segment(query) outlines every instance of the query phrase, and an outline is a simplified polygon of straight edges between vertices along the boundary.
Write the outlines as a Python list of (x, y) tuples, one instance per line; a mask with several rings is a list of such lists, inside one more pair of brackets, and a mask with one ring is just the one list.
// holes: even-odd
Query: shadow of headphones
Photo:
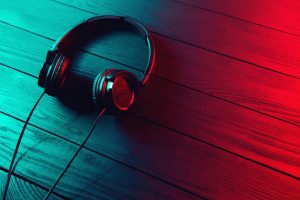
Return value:
[(47, 54), (46, 60), (40, 72), (38, 80), (38, 85), (44, 89), (46, 93), (52, 96), (57, 96), (63, 85), (65, 80), (65, 73), (69, 65), (71, 57), (70, 55), (72, 51), (77, 48), (80, 40), (88, 38), (91, 34), (95, 34), (109, 26), (121, 27), (124, 25), (128, 26), (139, 33), (145, 40), (148, 51), (147, 64), (144, 72), (142, 73), (140, 78), (136, 77), (133, 73), (125, 70), (109, 69), (103, 71), (98, 74), (94, 80), (92, 91), (92, 100), (95, 108), (103, 107), (110, 112), (122, 112), (128, 110), (134, 104), (138, 94), (139, 86), (145, 86), (154, 67), (155, 61), (155, 52), (154, 43), (148, 30), (141, 23), (134, 19), (129, 17), (115, 16), (97, 16), (84, 21), (73, 28), (64, 35), (54, 46)]

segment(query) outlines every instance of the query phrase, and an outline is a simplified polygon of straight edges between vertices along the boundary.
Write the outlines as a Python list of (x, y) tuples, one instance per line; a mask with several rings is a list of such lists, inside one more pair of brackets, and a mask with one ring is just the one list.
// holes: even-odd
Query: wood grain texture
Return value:
[[(196, 197), (179, 190), (132, 169), (90, 151), (82, 150), (58, 185), (56, 191), (68, 198), (85, 199), (167, 199), (173, 199), (177, 198), (182, 199), (197, 199)], [(25, 133), (16, 163), (15, 173), (47, 188), (52, 185), (78, 147), (78, 146), (62, 139), (45, 132), (32, 127), (29, 127)], [(1, 145), (1, 158), (0, 167), (7, 169), (12, 155), (20, 128), (24, 124), (1, 113), (0, 118), (1, 128), (0, 143), (6, 145)], [(17, 188), (13, 182), (9, 189), (11, 196), (15, 190), (21, 190)], [(37, 196), (42, 197), (46, 194), (44, 193), (32, 193), (33, 197)], [(23, 195), (31, 195), (30, 190)], [(18, 126), (12, 125), (17, 123)], [(26, 187), (26, 184), (21, 186)]]
[[(153, 79), (145, 97), (136, 109), (136, 113), (200, 139), (222, 147), (264, 163), (288, 172), (294, 175), (298, 175), (299, 161), (299, 147), (296, 142), (290, 142), (297, 137), (299, 130), (295, 127), (285, 123), (274, 123), (274, 120), (221, 101), (171, 84), (158, 79)], [(228, 184), (229, 188), (218, 186), (217, 177), (209, 188), (215, 187), (221, 189), (211, 193), (202, 191), (202, 184), (207, 182), (202, 179), (202, 172), (195, 180), (194, 170), (198, 171), (201, 159), (200, 154), (201, 150), (189, 157), (192, 148), (193, 140), (189, 140), (181, 145), (179, 141), (184, 141), (184, 137), (180, 138), (176, 133), (164, 137), (161, 129), (151, 129), (141, 119), (127, 120), (127, 115), (117, 119), (112, 116), (105, 116), (95, 131), (95, 136), (88, 142), (87, 147), (155, 175), (188, 189), (198, 194), (204, 194), (210, 198), (221, 192), (225, 194), (243, 196), (237, 191), (230, 193), (231, 184)], [(80, 114), (62, 106), (57, 99), (46, 96), (37, 109), (31, 122), (36, 125), (75, 142), (81, 142), (93, 116)], [(32, 91), (19, 92), (25, 97), (21, 100), (23, 104), (17, 102), (14, 104), (22, 106), (26, 104), (32, 105), (34, 101)], [(22, 76), (25, 80), (18, 83), (11, 82), (9, 88), (18, 88), (23, 87), (24, 83), (33, 83), (32, 90), (36, 88), (34, 78)], [(256, 167), (255, 174), (260, 168), (278, 175), (279, 173), (252, 163)], [(7, 68), (5, 73), (15, 77), (14, 71)], [(183, 158), (186, 157), (183, 165), (177, 165), (181, 162), (175, 158)], [(179, 95), (187, 96), (189, 100), (175, 98)], [(158, 143), (157, 138), (165, 138), (163, 143)], [(192, 108), (196, 101), (198, 106), (197, 110)], [(215, 161), (210, 169), (215, 170)], [(244, 177), (253, 185), (253, 180)], [(263, 184), (254, 184), (261, 188)], [(1, 107), (1, 110), (6, 110), (10, 107), (6, 108)], [(179, 152), (184, 154), (178, 157)], [(205, 172), (210, 177), (211, 173)], [(201, 145), (195, 141), (195, 145)], [(210, 155), (207, 151), (204, 155)], [(168, 167), (174, 165), (174, 169)], [(183, 169), (183, 173), (177, 173)], [(142, 138), (137, 137), (140, 133)], [(171, 158), (170, 153), (175, 155)], [(211, 156), (216, 157), (219, 161), (219, 156)], [(188, 177), (187, 172), (192, 174)], [(285, 181), (288, 185), (290, 181)], [(183, 150), (184, 146), (188, 149)]]
[[(107, 191), (113, 190), (117, 198), (129, 192), (133, 197), (144, 194), (144, 188), (158, 196), (157, 191), (165, 190), (162, 198), (173, 191), (179, 191), (162, 183), (166, 181), (206, 198), (233, 198), (238, 197), (242, 199), (256, 198), (285, 199), (298, 197), (299, 171), (299, 128), (289, 124), (240, 107), (210, 96), (217, 95), (243, 105), (292, 121), (299, 119), (289, 102), (281, 102), (281, 98), (272, 99), (272, 95), (277, 92), (274, 88), (278, 87), (273, 81), (278, 78), (289, 83), (288, 88), (298, 81), (294, 79), (211, 53), (156, 35), (155, 39), (158, 43), (166, 58), (160, 57), (159, 62), (169, 67), (157, 69), (156, 76), (168, 77), (167, 71), (174, 69), (185, 71), (185, 62), (195, 63), (189, 72), (178, 73), (178, 71), (171, 72), (170, 81), (165, 81), (160, 78), (154, 78), (142, 101), (133, 112), (140, 117), (134, 117), (130, 114), (118, 117), (105, 116), (97, 128), (93, 137), (76, 163), (76, 168), (71, 171), (57, 190), (73, 197), (83, 190), (71, 184), (75, 178), (88, 183), (81, 197), (85, 198), (95, 192), (109, 198)], [(0, 53), (0, 63), (37, 76), (45, 54), (54, 39), (67, 28), (66, 21), (76, 21), (93, 15), (86, 12), (56, 3), (46, 1), (42, 3), (33, 0), (29, 2), (0, 2), (1, 8), (4, 14), (1, 20), (50, 38), (44, 39), (4, 24), (0, 25), (1, 31), (8, 35), (17, 31), (17, 38), (23, 37), (26, 41), (19, 41), (12, 37), (0, 37), (1, 47), (4, 53)], [(68, 108), (55, 98), (45, 97), (35, 114), (32, 123), (37, 126), (61, 137), (80, 143), (95, 115), (79, 113)], [(1, 97), (0, 110), (6, 113), (23, 119), (42, 90), (36, 87), (36, 79), (1, 66)], [(123, 66), (92, 55), (83, 53), (73, 64), (75, 72), (81, 74), (87, 71), (86, 76), (93, 77), (99, 70), (98, 65), (104, 67), (114, 66), (119, 68)], [(134, 61), (131, 56), (122, 57), (119, 51), (113, 52), (91, 45), (88, 49), (140, 69), (139, 61), (143, 59), (143, 55)], [(151, 10), (154, 4), (149, 3), (133, 12), (130, 6), (123, 6), (124, 11), (145, 20), (142, 11)], [(169, 18), (164, 18), (170, 25), (160, 27), (154, 18), (152, 25), (144, 21), (156, 31), (165, 31), (167, 26), (174, 32), (173, 23), (183, 24), (175, 20), (171, 22)], [(200, 40), (193, 36), (189, 42), (201, 43), (202, 40), (212, 45), (217, 34), (213, 35), (212, 41), (207, 39), (209, 32), (220, 32), (211, 26), (209, 30), (203, 32), (205, 37)], [(75, 146), (64, 140), (51, 136), (56, 144), (66, 153), (70, 146)], [(196, 71), (202, 60), (207, 63), (199, 85)], [(20, 168), (19, 172), (45, 184), (39, 176)], [(98, 172), (95, 166), (99, 165), (110, 172), (120, 168), (120, 174)], [(200, 20), (211, 19), (219, 21), (217, 15), (207, 15), (200, 12)], [(221, 63), (230, 63), (228, 72), (224, 70), (215, 75)], [(235, 73), (241, 73), (240, 65), (251, 73), (238, 75), (237, 82), (232, 81)], [(105, 164), (114, 162), (90, 151), (91, 150), (117, 160), (120, 164)], [(184, 40), (190, 38), (175, 30), (174, 37)], [(85, 8), (100, 9), (92, 3), (91, 5), (84, 3), (80, 7)], [(64, 155), (53, 152), (52, 158), (58, 158), (66, 161)], [(116, 10), (111, 11), (109, 2), (102, 13), (119, 12)], [(134, 169), (141, 170), (155, 179), (145, 175), (138, 176)], [(56, 14), (45, 12), (46, 8), (58, 10)], [(201, 94), (193, 89), (201, 89), (210, 94)], [(231, 22), (239, 28), (246, 28), (233, 20)], [(181, 54), (172, 48), (190, 51)], [(147, 119), (157, 123), (160, 127), (139, 118)], [(103, 47), (111, 45), (111, 41), (106, 39)], [(244, 86), (234, 86), (241, 81), (247, 82)], [(298, 97), (292, 93), (294, 89), (286, 99)], [(189, 24), (186, 30), (203, 34), (193, 30)], [(93, 172), (82, 176), (78, 173), (87, 171)], [(103, 176), (108, 177), (99, 181), (94, 178)], [(130, 176), (133, 182), (121, 179)], [(200, 60), (192, 60), (197, 55), (201, 55)], [(124, 165), (135, 167), (127, 171)], [(116, 191), (110, 187), (122, 185)], [(88, 161), (91, 165), (77, 166)], [(129, 53), (136, 46), (128, 46)], [(227, 18), (220, 19), (221, 22), (229, 22)], [(28, 13), (29, 7), (37, 12)], [(245, 51), (242, 46), (248, 43), (241, 43), (241, 52)], [(140, 190), (131, 192), (136, 185)], [(176, 81), (186, 87), (169, 82)], [(270, 98), (271, 105), (264, 106)], [(185, 76), (192, 76), (191, 80), (186, 80)], [(129, 44), (135, 38), (131, 38), (125, 45)], [(186, 7), (174, 6), (178, 10)], [(270, 79), (260, 77), (271, 75)], [(269, 86), (262, 86), (266, 80)], [(161, 4), (169, 5), (169, 0)], [(38, 16), (39, 20), (29, 20)], [(276, 104), (282, 105), (281, 109), (277, 108)], [(41, 46), (35, 44), (41, 40)], [(158, 181), (159, 186), (152, 187)], [(58, 21), (65, 21), (52, 26)], [(51, 142), (46, 144), (51, 149)], [(228, 42), (226, 38), (220, 42)], [(213, 78), (221, 81), (216, 83)], [(269, 91), (265, 97), (264, 91)], [(117, 182), (110, 183), (110, 179)], [(186, 197), (186, 193), (179, 194)], [(49, 135), (44, 132), (40, 135)], [(192, 9), (192, 14), (197, 13)], [(136, 73), (135, 69), (129, 69)], [(257, 85), (251, 85), (258, 81)], [(125, 176), (121, 172), (126, 171)]]
[(300, 38), (292, 35), (272, 30), (268, 28), (245, 22), (231, 17), (227, 17), (198, 8), (187, 5), (171, 0), (162, 1), (158, 0), (151, 1), (143, 0), (130, 3), (120, 0), (112, 1), (82, 0), (57, 0), (60, 2), (102, 15), (106, 13), (127, 15), (137, 18), (147, 25), (150, 29), (163, 35), (177, 39), (199, 47), (254, 64), (300, 78), (299, 62), (300, 63), (298, 47), (300, 43)]
[[(129, 115), (115, 119), (102, 118), (93, 136), (89, 141), (88, 147), (128, 164), (133, 165), (146, 171), (185, 187), (199, 195), (212, 199), (226, 198), (230, 199), (234, 198), (245, 199), (255, 198), (274, 199), (293, 199), (300, 195), (299, 189), (300, 185), (299, 181), (225, 152), (203, 143), (199, 142), (135, 117)], [(165, 199), (167, 194), (167, 199), (182, 199), (188, 194), (182, 194), (154, 180), (116, 163), (85, 149), (76, 160), (56, 191), (66, 196), (79, 198), (101, 196), (109, 198), (122, 198), (147, 197), (154, 195)], [(30, 127), (26, 133), (19, 156), (25, 154), (19, 162), (16, 169), (17, 173), (40, 184), (48, 187), (67, 161), (77, 146), (36, 128)], [(10, 139), (19, 133), (14, 130), (7, 129), (7, 124), (16, 123), (16, 120), (0, 114), (2, 124), (7, 130), (1, 134), (1, 143), (7, 144), (9, 151), (3, 151), (1, 167), (7, 167), (9, 158), (12, 152), (12, 147), (15, 143)], [(73, 137), (77, 137), (73, 132)]]
[(300, 36), (300, 13), (299, 15), (300, 6), (299, 1), (295, 0), (287, 0), (283, 1), (279, 0), (271, 1), (273, 0), (250, 1), (244, 0), (231, 0), (227, 1), (211, 0), (174, 0), (180, 2), (205, 9), (209, 9), (213, 12), (217, 12), (221, 14), (227, 15), (244, 20), (262, 25), (270, 28), (289, 33), (295, 35)]
[[(158, 46), (158, 57), (157, 75), (180, 83), (239, 104), (264, 112), (291, 122), (298, 123), (298, 113), (299, 109), (296, 104), (299, 97), (299, 80), (291, 78), (230, 59), (173, 41), (156, 36), (156, 42)], [(274, 134), (280, 134), (274, 141), (278, 140), (283, 142), (289, 142), (289, 140), (282, 140), (287, 131), (290, 136), (286, 138), (289, 138), (297, 143), (299, 140), (296, 133), (299, 129), (291, 125), (286, 124), (278, 120), (274, 120), (251, 111), (237, 111), (239, 116), (243, 116), (243, 123), (247, 122), (247, 126), (259, 127), (259, 133), (266, 135), (277, 127), (286, 127), (278, 129)], [(260, 155), (256, 149), (258, 145), (254, 141), (253, 146), (251, 159), (258, 161), (295, 176), (299, 177), (298, 171), (299, 161), (294, 162), (294, 156), (287, 160), (287, 152), (283, 152), (274, 162), (269, 162), (269, 157), (274, 157), (277, 148), (268, 150), (268, 157), (266, 154)], [(90, 71), (95, 74), (98, 68), (96, 62), (100, 66), (119, 66), (115, 64), (105, 64), (108, 62), (94, 56), (84, 54), (78, 60), (77, 67), (83, 71)], [(193, 116), (186, 116), (182, 123), (176, 123), (179, 130), (194, 136), (196, 130), (202, 126), (198, 119), (193, 119)], [(238, 151), (233, 148), (231, 143), (241, 136), (235, 130), (230, 141), (224, 142), (221, 136), (217, 144), (223, 147), (246, 157), (249, 157), (248, 153), (242, 149), (248, 149), (248, 147), (243, 147), (239, 144), (236, 144)], [(28, 68), (16, 64), (15, 67), (32, 74), (36, 74), (43, 61), (31, 63), (34, 68)], [(172, 122), (168, 121), (169, 116), (165, 115), (158, 118), (150, 115), (150, 118), (158, 122), (162, 119), (163, 124), (172, 127)], [(23, 32), (24, 36), (32, 40), (34, 44), (41, 43), (45, 43), (42, 38)], [(172, 114), (177, 113), (179, 121), (183, 113), (189, 111), (178, 110), (177, 106), (172, 105), (168, 112)], [(67, 121), (73, 121), (69, 110), (65, 116), (60, 115), (61, 107), (58, 107), (53, 115), (68, 119)], [(59, 120), (43, 122), (41, 119), (33, 122), (42, 127), (47, 128), (49, 123), (60, 124)], [(185, 123), (191, 119), (196, 125), (187, 130)], [(38, 60), (38, 56), (51, 45), (49, 44), (43, 46), (34, 60)], [(12, 35), (17, 29), (7, 26), (5, 30), (10, 31), (8, 35)], [(61, 132), (61, 127), (65, 123), (61, 123), (61, 126), (53, 127), (53, 132)], [(214, 138), (208, 139), (205, 137), (200, 137), (200, 139), (216, 144)], [(230, 109), (239, 110), (244, 110), (239, 107), (225, 103), (224, 106), (230, 105)], [(13, 55), (19, 52), (12, 50), (8, 57), (14, 60)], [(83, 125), (82, 129), (74, 131), (78, 134), (87, 128)], [(203, 71), (197, 74), (198, 66), (203, 66)], [(258, 134), (257, 139), (258, 143), (263, 143)], [(249, 136), (254, 134), (250, 130), (246, 130)], [(177, 49), (187, 49), (180, 54)], [(261, 123), (268, 124), (267, 127), (257, 125)], [(199, 101), (206, 95), (199, 94)], [(186, 70), (180, 66), (188, 66), (190, 70)], [(259, 119), (253, 122), (252, 115)], [(163, 108), (163, 103), (170, 101), (166, 100), (159, 105)], [(212, 97), (206, 97), (207, 101), (211, 101)], [(25, 48), (29, 43), (23, 42)], [(189, 110), (193, 110), (194, 102)], [(17, 109), (10, 113), (18, 113)], [(289, 151), (294, 151), (292, 145)], [(100, 47), (95, 48), (90, 48), (91, 51)], [(213, 110), (204, 112), (208, 114)], [(148, 117), (149, 115), (145, 113), (144, 117)], [(17, 116), (23, 116), (20, 112)], [(218, 115), (222, 116), (221, 110)], [(183, 104), (185, 99), (181, 99)], [(247, 139), (242, 139), (242, 141), (247, 141)], [(151, 95), (156, 94), (152, 91)], [(101, 51), (105, 52), (107, 48)], [(223, 102), (219, 100), (215, 102)], [(210, 126), (206, 128), (209, 130)]]
[[(12, 176), (10, 190), (7, 196), (7, 200), (24, 200), (22, 199), (31, 200), (39, 200), (43, 198), (46, 194), (46, 191), (41, 188), (38, 187), (33, 184), (23, 180), (14, 176)], [(4, 183), (6, 179), (7, 173), (1, 170), (0, 171), (0, 183)], [(48, 199), (51, 200), (55, 200), (62, 199), (61, 195), (60, 197), (59, 197), (55, 195), (50, 195), (52, 196)], [(0, 194), (2, 194), (2, 192), (3, 188), (1, 186), (0, 190)]]
[[(252, 65), (213, 53), (194, 47), (157, 35), (155, 35), (158, 53), (158, 65), (156, 75), (164, 78), (221, 98), (226, 100), (284, 120), (295, 124), (300, 125), (299, 115), (300, 111), (300, 88), (300, 81), (286, 76), (256, 67)], [(0, 27), (4, 34), (0, 41), (0, 46), (3, 50), (2, 57), (2, 63), (6, 64), (31, 74), (37, 76), (43, 61), (43, 56), (50, 47), (53, 41), (37, 37), (24, 31), (19, 31), (14, 28), (2, 24)], [(126, 41), (126, 43), (110, 41), (119, 37), (113, 36), (102, 38), (95, 43), (99, 45), (93, 45), (87, 48), (88, 51), (131, 66), (137, 68), (141, 69), (145, 63), (143, 59), (146, 56), (137, 53), (132, 50), (141, 42), (133, 42), (137, 39), (123, 40), (125, 39), (119, 36), (120, 41)], [(50, 18), (57, 21), (62, 21), (61, 16), (52, 15), (49, 17), (45, 17), (43, 23), (46, 24)], [(36, 24), (37, 33), (44, 32), (49, 29), (41, 24)], [(70, 16), (74, 15), (74, 9), (65, 7), (64, 13), (70, 13)], [(47, 32), (46, 37), (52, 37), (56, 30), (52, 30)], [(22, 55), (22, 59), (14, 59), (13, 54)], [(124, 55), (121, 53), (125, 46), (128, 54)], [(53, 9), (59, 9), (61, 5), (57, 4)], [(21, 48), (14, 48), (17, 42)], [(32, 27), (25, 25), (25, 29), (31, 29)], [(61, 35), (61, 30), (57, 30)], [(70, 21), (69, 25), (74, 23)], [(111, 48), (112, 45), (117, 48)], [(134, 53), (128, 53), (129, 50)], [(19, 37), (21, 33), (23, 37)], [(31, 46), (35, 51), (33, 52)], [(138, 59), (135, 57), (139, 55)], [(24, 37), (26, 40), (21, 39)]]

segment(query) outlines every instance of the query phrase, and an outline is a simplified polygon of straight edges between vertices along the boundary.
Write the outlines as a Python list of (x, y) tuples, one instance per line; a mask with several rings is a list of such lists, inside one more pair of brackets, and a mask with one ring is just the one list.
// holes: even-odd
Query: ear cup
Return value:
[(45, 61), (41, 70), (39, 74), (38, 83), (39, 86), (43, 88), (45, 87), (45, 83), (47, 76), (48, 71), (52, 64), (55, 56), (55, 52), (54, 52), (50, 50), (50, 51), (47, 52), (46, 61)]
[(105, 91), (101, 91), (106, 87), (103, 87), (104, 83), (106, 78), (105, 78), (107, 74), (108, 74), (112, 71), (110, 68), (109, 70), (105, 70), (99, 73), (95, 78), (93, 84), (92, 94), (93, 102), (94, 106), (98, 108), (101, 107), (99, 108), (105, 107), (104, 100)]
[(52, 57), (54, 57), (51, 62), (45, 62), (45, 63), (40, 73), (39, 80), (39, 85), (44, 88), (46, 93), (53, 96), (57, 95), (59, 91), (62, 86), (65, 76), (65, 72), (69, 63), (69, 59), (63, 54), (61, 53), (57, 53)]
[(134, 101), (138, 94), (138, 84), (139, 86), (138, 80), (134, 74), (125, 70), (119, 70), (111, 69), (104, 72), (104, 73), (100, 74), (95, 78), (93, 86), (93, 98), (94, 104), (98, 107), (105, 107), (111, 112), (120, 112), (128, 110), (134, 103)]

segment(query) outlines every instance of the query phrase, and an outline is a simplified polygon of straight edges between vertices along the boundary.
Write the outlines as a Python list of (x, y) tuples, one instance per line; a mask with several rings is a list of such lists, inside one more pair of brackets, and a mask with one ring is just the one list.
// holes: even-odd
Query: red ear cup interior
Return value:
[(117, 70), (109, 69), (111, 70), (106, 70), (103, 74), (99, 74), (94, 81), (93, 94), (93, 98), (95, 105), (99, 107), (99, 106), (106, 107), (109, 111), (114, 112), (120, 112), (128, 110), (134, 103), (134, 101), (138, 93), (138, 81), (135, 75), (130, 72), (123, 70)]
[(135, 92), (130, 83), (126, 78), (122, 77), (117, 77), (114, 81), (111, 91), (111, 97), (114, 104), (119, 110), (128, 110), (131, 105), (133, 104), (135, 97)]

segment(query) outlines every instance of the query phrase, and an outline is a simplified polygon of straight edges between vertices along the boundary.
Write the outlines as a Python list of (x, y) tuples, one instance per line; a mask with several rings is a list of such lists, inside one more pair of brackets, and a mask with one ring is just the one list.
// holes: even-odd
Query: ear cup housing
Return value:
[(134, 101), (138, 94), (138, 90), (139, 84), (138, 80), (134, 74), (125, 70), (120, 70), (110, 69), (102, 73), (97, 76), (94, 81), (93, 88), (93, 101), (96, 107), (105, 107), (108, 111), (113, 113), (125, 111), (129, 109), (134, 103)]
[(47, 74), (51, 65), (52, 65), (55, 55), (55, 53), (51, 50), (47, 52), (46, 61), (45, 61), (41, 70), (39, 74), (38, 81), (38, 85), (43, 88), (45, 87), (46, 77), (47, 79)]
[(49, 51), (47, 55), (46, 61), (43, 66), (43, 67), (40, 72), (38, 83), (38, 85), (44, 88), (46, 93), (52, 96), (56, 96), (58, 93), (63, 83), (65, 77), (65, 73), (68, 63), (69, 65), (69, 60), (64, 54), (57, 52)]

